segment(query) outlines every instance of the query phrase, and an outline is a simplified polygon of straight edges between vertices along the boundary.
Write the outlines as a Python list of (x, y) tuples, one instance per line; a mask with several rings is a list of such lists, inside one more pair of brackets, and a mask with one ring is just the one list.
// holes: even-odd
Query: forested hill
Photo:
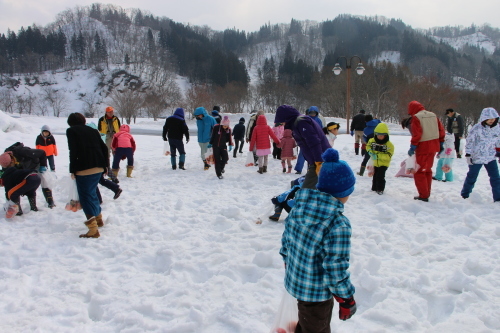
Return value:
[[(344, 15), (322, 22), (292, 20), (282, 24), (264, 24), (258, 31), (248, 32), (235, 29), (216, 31), (207, 26), (200, 27), (183, 24), (136, 9), (125, 9), (111, 5), (94, 4), (67, 10), (57, 15), (54, 22), (46, 27), (32, 26), (0, 34), (0, 94), (23, 99), (17, 88), (24, 84), (51, 85), (42, 78), (46, 73), (87, 69), (92, 71), (98, 79), (93, 91), (95, 105), (110, 99), (116, 103), (122, 93), (141, 100), (138, 107), (160, 114), (180, 103), (187, 106), (219, 104), (234, 112), (260, 108), (272, 110), (276, 105), (287, 103), (302, 108), (314, 104), (330, 115), (345, 116), (346, 60), (355, 68), (361, 61), (366, 72), (352, 79), (352, 109), (365, 108), (384, 118), (399, 119), (407, 99), (419, 99), (429, 107), (439, 108), (464, 106), (475, 109), (486, 103), (498, 104), (500, 79), (500, 30), (489, 26), (453, 27), (440, 27), (427, 30), (415, 30), (400, 20), (381, 17), (359, 17)], [(332, 69), (338, 61), (344, 71), (340, 76), (333, 75)], [(189, 81), (189, 86), (179, 86), (179, 76)], [(83, 91), (77, 98), (84, 99), (90, 92)]]

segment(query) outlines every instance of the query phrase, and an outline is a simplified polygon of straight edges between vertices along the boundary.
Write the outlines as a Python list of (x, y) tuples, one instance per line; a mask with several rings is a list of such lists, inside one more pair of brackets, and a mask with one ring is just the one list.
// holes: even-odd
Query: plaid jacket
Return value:
[(342, 298), (350, 298), (356, 290), (350, 281), (350, 275), (347, 270), (349, 265), (351, 226), (349, 221), (343, 214), (343, 204), (328, 194), (320, 191), (309, 189), (300, 189), (295, 196), (295, 205), (285, 222), (285, 228), (282, 238), (282, 246), (280, 252), (286, 264), (285, 281), (285, 287), (289, 293), (299, 300), (310, 302), (319, 302), (331, 299), (333, 294)]

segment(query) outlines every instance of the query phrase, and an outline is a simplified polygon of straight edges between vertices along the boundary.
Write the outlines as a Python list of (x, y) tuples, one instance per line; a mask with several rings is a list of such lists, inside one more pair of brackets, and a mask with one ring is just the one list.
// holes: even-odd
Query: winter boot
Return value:
[(38, 211), (38, 209), (36, 205), (36, 196), (32, 196), (34, 197), (28, 197), (28, 199), (30, 206), (31, 211)]
[(288, 167), (288, 169), (287, 173), (291, 173), (292, 169), (292, 167)]
[(203, 160), (204, 164), (204, 169), (205, 171), (209, 169), (210, 167), (210, 165), (205, 161), (207, 160)]
[(115, 191), (117, 192), (114, 192), (115, 194), (113, 198), (114, 200), (118, 199), (122, 192), (122, 190), (123, 189), (119, 188)]
[(360, 169), (361, 170), (357, 173), (359, 176), (363, 176), (364, 172), (366, 167), (365, 166), (361, 166)]
[(264, 174), (265, 173), (267, 172), (267, 166), (263, 166), (262, 170)]
[(270, 220), (274, 221), (278, 221), (280, 217), (282, 209), (280, 205), (275, 205), (274, 214), (270, 216), (269, 217)]
[(179, 169), (183, 170), (187, 170), (184, 168), (185, 160), (185, 156), (186, 156), (185, 154), (181, 154), (179, 158)]
[(97, 227), (103, 227), (104, 225), (103, 219), (102, 217), (102, 213), (99, 214), (99, 215), (95, 217), (96, 223), (97, 223)]
[(284, 173), (286, 173), (286, 169), (284, 166), (282, 169), (283, 174)]
[(355, 149), (355, 154), (358, 155), (359, 155), (359, 143), (355, 143), (354, 146), (355, 146), (354, 151)]
[(115, 177), (117, 177), (117, 173), (116, 175), (113, 171), (114, 170), (108, 169), (108, 173), (107, 174), (110, 180), (115, 183), (118, 184), (119, 182), (118, 178)]
[(51, 209), (56, 206), (53, 199), (52, 194), (52, 193), (51, 189), (47, 188), (42, 188), (42, 192), (45, 198), (49, 208)]
[(82, 234), (78, 237), (83, 238), (99, 238), (100, 236), (98, 229), (96, 218), (93, 216), (83, 223), (88, 227), (89, 230), (86, 234)]
[(127, 166), (127, 175), (125, 175), (129, 178), (132, 178), (132, 172), (134, 167), (132, 166)]
[(261, 174), (263, 174), (263, 168), (261, 167), (260, 166), (257, 172)]
[(171, 161), (172, 169), (175, 170), (177, 169), (176, 160), (176, 156), (171, 156)]
[(113, 175), (113, 178), (111, 178), (112, 181), (116, 183), (118, 183), (119, 182), (117, 176), (118, 178), (118, 174), (120, 169), (112, 169), (111, 171)]

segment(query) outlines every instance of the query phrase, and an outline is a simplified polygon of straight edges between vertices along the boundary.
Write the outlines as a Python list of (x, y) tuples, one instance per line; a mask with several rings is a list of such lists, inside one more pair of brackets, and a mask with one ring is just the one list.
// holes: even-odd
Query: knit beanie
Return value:
[(0, 166), (2, 166), (2, 168), (7, 168), (11, 162), (12, 160), (11, 155), (7, 152), (6, 152), (0, 155)]
[(228, 116), (224, 116), (222, 121), (221, 124), (221, 125), (230, 126), (230, 121)]
[(239, 120), (239, 122), (244, 124), (245, 122), (245, 118), (243, 117), (242, 116)]
[(220, 112), (220, 106), (215, 106), (214, 105), (213, 110)]
[(332, 148), (328, 148), (322, 155), (323, 161), (318, 178), (317, 189), (323, 192), (330, 194), (334, 197), (339, 198), (343, 198), (349, 196), (354, 191), (354, 187), (356, 180), (352, 170), (348, 164), (345, 161), (339, 160), (339, 155), (338, 151)]

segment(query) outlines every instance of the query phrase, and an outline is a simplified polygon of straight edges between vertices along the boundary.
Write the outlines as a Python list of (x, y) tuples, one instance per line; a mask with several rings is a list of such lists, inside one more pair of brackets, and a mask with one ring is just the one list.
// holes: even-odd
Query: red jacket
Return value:
[(249, 148), (250, 151), (253, 151), (255, 147), (258, 149), (270, 149), (271, 147), (270, 140), (270, 136), (276, 144), (280, 144), (280, 140), (276, 136), (270, 126), (267, 125), (267, 120), (264, 115), (260, 115), (257, 119), (256, 124), (257, 124), (253, 130)]
[(421, 141), (423, 134), (426, 129), (422, 127), (422, 125), (418, 117), (414, 116), (421, 111), (426, 111), (423, 105), (416, 101), (411, 101), (408, 106), (408, 114), (412, 116), (411, 125), (411, 145), (417, 146), (417, 149), (415, 151), (416, 154), (431, 154), (436, 153), (440, 151), (440, 142), (444, 142), (445, 135), (445, 131), (443, 126), (440, 120), (436, 117), (438, 133), (434, 133), (438, 138), (426, 141)]

